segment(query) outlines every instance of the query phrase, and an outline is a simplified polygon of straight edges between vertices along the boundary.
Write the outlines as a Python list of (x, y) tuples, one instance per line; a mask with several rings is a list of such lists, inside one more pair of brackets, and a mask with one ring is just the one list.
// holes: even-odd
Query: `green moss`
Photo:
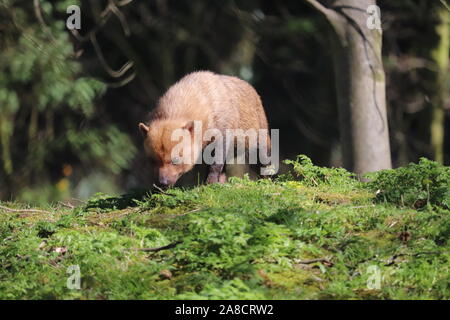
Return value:
[[(140, 192), (119, 197), (97, 196), (85, 205), (72, 210), (56, 207), (45, 208), (48, 212), (0, 212), (0, 298), (11, 299), (298, 299), (450, 299), (449, 259), (450, 235), (449, 211), (445, 201), (445, 186), (449, 185), (448, 168), (423, 160), (420, 164), (377, 174), (370, 183), (361, 183), (344, 170), (315, 167), (305, 156), (293, 162), (295, 173), (272, 180), (231, 179), (228, 184), (201, 186), (189, 189), (170, 189), (165, 194)], [(81, 274), (81, 290), (67, 289), (67, 268), (78, 264)], [(379, 289), (368, 286), (371, 268), (378, 268), (382, 277)], [(423, 189), (430, 205), (419, 207), (411, 205), (422, 198)], [(160, 247), (175, 243), (169, 250), (145, 251), (139, 249)], [(18, 203), (4, 203), (9, 207), (22, 208)]]

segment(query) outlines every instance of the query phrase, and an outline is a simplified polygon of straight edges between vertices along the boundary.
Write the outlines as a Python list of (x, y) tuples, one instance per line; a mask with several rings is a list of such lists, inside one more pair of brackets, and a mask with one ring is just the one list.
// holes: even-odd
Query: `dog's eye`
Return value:
[(181, 164), (181, 162), (182, 162), (180, 157), (174, 157), (170, 160), (172, 160), (172, 164), (177, 165)]

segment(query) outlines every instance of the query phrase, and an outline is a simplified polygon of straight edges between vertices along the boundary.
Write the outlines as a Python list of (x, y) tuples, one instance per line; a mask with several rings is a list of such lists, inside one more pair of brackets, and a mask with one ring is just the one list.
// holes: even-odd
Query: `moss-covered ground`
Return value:
[[(450, 170), (425, 159), (419, 164), (373, 175), (370, 183), (359, 182), (342, 169), (326, 169), (313, 166), (307, 158), (302, 157), (295, 161), (293, 174), (270, 180), (233, 179), (225, 184), (203, 185), (187, 189), (170, 189), (166, 191), (138, 192), (116, 197), (99, 195), (73, 208), (59, 204), (37, 209), (13, 202), (2, 202), (0, 209), (0, 299), (450, 299), (450, 293)], [(80, 289), (69, 289), (67, 283), (73, 283), (73, 271), (80, 268)]]

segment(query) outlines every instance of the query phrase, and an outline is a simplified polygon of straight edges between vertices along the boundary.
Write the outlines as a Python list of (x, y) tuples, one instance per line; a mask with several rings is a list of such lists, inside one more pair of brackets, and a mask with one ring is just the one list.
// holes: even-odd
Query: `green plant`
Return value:
[(437, 206), (450, 209), (450, 168), (433, 161), (421, 157), (419, 164), (411, 163), (405, 167), (392, 170), (386, 170), (369, 175), (371, 181), (367, 186), (372, 190), (377, 192), (377, 200), (391, 202), (397, 205), (411, 207), (421, 208), (427, 205)]
[[(425, 210), (395, 206), (389, 202), (375, 201), (374, 182), (362, 183), (345, 174), (333, 177), (333, 173), (305, 163), (302, 174), (309, 178), (305, 181), (292, 179), (254, 181), (235, 178), (224, 184), (206, 185), (188, 189), (170, 189), (162, 193), (147, 194), (139, 192), (113, 197), (99, 194), (78, 208), (45, 207), (45, 211), (33, 212), (0, 211), (0, 298), (7, 299), (449, 299), (450, 231), (449, 210), (443, 206), (431, 205)], [(66, 287), (67, 267), (79, 265), (81, 273), (81, 290), (71, 290)], [(368, 289), (369, 269), (377, 267), (382, 275), (381, 288)], [(437, 170), (440, 177), (446, 169), (422, 162), (418, 166), (428, 174)], [(19, 210), (24, 207), (18, 203), (1, 204)], [(406, 167), (387, 172), (403, 176)], [(341, 181), (338, 186), (329, 181)]]
[(285, 163), (293, 166), (294, 173), (299, 179), (302, 183), (308, 186), (318, 186), (323, 184), (328, 185), (335, 185), (354, 186), (358, 183), (355, 178), (355, 175), (342, 168), (329, 168), (316, 166), (312, 163), (311, 159), (304, 155), (299, 155), (296, 160), (284, 160)]
[[(57, 172), (70, 164), (70, 168), (82, 162), (84, 166), (116, 174), (129, 166), (135, 154), (136, 150), (130, 138), (108, 120), (108, 115), (97, 106), (98, 99), (107, 91), (107, 86), (101, 81), (83, 73), (80, 60), (76, 59), (73, 44), (63, 19), (58, 17), (66, 14), (67, 5), (81, 4), (77, 1), (60, 1), (56, 4), (47, 0), (40, 0), (40, 7), (34, 7), (33, 0), (20, 4), (16, 1), (2, 1), (0, 5), (1, 17), (3, 25), (0, 43), (0, 128), (0, 179), (2, 183), (1, 198), (10, 198), (12, 194), (28, 201), (39, 198), (33, 203), (51, 200), (58, 200), (65, 195), (69, 187), (69, 181), (64, 179), (71, 174), (73, 169)], [(40, 10), (45, 23), (35, 17), (35, 12)]]

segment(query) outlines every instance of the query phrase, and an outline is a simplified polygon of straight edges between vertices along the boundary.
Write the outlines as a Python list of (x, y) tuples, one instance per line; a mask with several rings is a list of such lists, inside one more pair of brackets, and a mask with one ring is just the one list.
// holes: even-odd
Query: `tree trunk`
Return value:
[(436, 31), (439, 37), (439, 43), (436, 49), (433, 53), (433, 59), (437, 66), (436, 85), (437, 91), (436, 96), (433, 102), (431, 125), (431, 143), (434, 159), (438, 162), (442, 164), (444, 163), (444, 143), (445, 121), (444, 106), (448, 92), (447, 82), (450, 51), (450, 12), (444, 7), (438, 9), (438, 13), (440, 22), (436, 29)]
[(382, 61), (382, 31), (375, 29), (371, 30), (366, 23), (371, 18), (367, 11), (368, 7), (376, 4), (376, 0), (336, 0), (328, 1), (329, 7), (323, 6), (318, 0), (305, 0), (324, 14), (332, 26), (331, 34), (338, 101), (340, 131), (344, 166), (348, 169), (360, 174), (391, 168), (391, 159), (386, 107), (385, 84), (385, 76)]

